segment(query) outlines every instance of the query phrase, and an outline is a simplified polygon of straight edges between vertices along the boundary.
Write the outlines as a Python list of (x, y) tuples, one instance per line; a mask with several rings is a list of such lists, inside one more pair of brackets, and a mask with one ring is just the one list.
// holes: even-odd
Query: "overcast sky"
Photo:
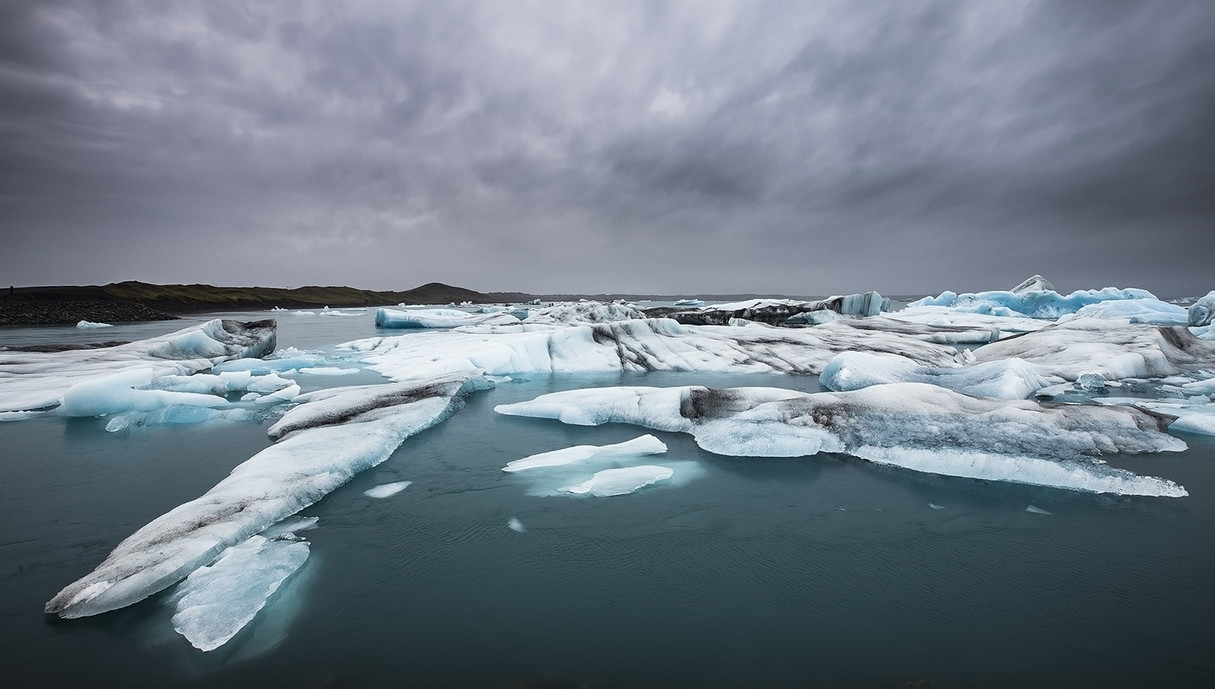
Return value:
[(375, 289), (407, 289), (434, 280), (485, 291), (829, 294), (875, 289), (888, 294), (1005, 289), (1041, 272), (1062, 291), (1111, 285), (1144, 287), (1167, 297), (1215, 290), (1215, 1), (845, 2), (512, 2), (508, 0), (403, 2), (79, 2), (0, 0), (0, 282), (6, 285), (99, 284), (124, 280), (278, 286), (342, 284)]

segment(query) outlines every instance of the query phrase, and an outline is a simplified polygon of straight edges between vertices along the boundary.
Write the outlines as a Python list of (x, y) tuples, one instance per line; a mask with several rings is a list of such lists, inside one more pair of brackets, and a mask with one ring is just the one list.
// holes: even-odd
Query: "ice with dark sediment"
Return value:
[(337, 349), (394, 381), (458, 371), (477, 371), (496, 376), (524, 373), (560, 373), (606, 371), (684, 371), (762, 373), (818, 373), (838, 352), (856, 350), (897, 353), (924, 365), (947, 365), (958, 362), (959, 353), (954, 347), (927, 342), (919, 337), (858, 329), (845, 322), (800, 329), (768, 327), (683, 326), (670, 319), (633, 319), (593, 324), (528, 324), (401, 336), (369, 338), (341, 344)]
[(274, 350), (276, 329), (274, 321), (243, 322), (217, 319), (173, 333), (112, 347), (50, 352), (0, 351), (0, 412), (51, 409), (59, 406), (65, 393), (75, 385), (96, 378), (151, 369), (153, 376), (184, 375), (208, 369), (228, 359), (265, 356)]
[(1185, 489), (1168, 480), (1137, 474), (1105, 465), (1100, 456), (1185, 450), (1185, 442), (1166, 434), (1167, 419), (1137, 408), (1068, 405), (1048, 408), (1031, 401), (1013, 401), (971, 397), (938, 386), (919, 383), (893, 383), (847, 392), (804, 393), (774, 388), (713, 389), (696, 386), (673, 388), (628, 387), (578, 390), (547, 394), (528, 402), (500, 405), (494, 409), (503, 414), (556, 419), (573, 424), (629, 423), (658, 430), (688, 432), (705, 451), (734, 456), (799, 457), (825, 452), (846, 453), (870, 461), (941, 475), (1014, 482), (1102, 493), (1178, 497), (1186, 495)]
[(1039, 274), (1035, 274), (1013, 287), (1010, 291), (1015, 294), (1021, 294), (1033, 291), (1045, 291), (1056, 292), (1054, 285)]
[(1056, 376), (1073, 382), (1084, 372), (1098, 373), (1108, 380), (1170, 376), (1189, 370), (1215, 367), (1215, 342), (1198, 338), (1185, 327), (1131, 324), (1122, 319), (1076, 318), (1057, 323), (1024, 335), (991, 343), (973, 351), (977, 363), (1016, 358), (1029, 362), (1042, 376)]
[(1197, 327), (1210, 326), (1215, 318), (1215, 291), (1211, 291), (1206, 295), (1198, 299), (1188, 308), (1187, 315), (1187, 324), (1192, 327)]
[(314, 393), (270, 429), (282, 439), (233, 469), (230, 475), (203, 495), (177, 507), (149, 523), (120, 543), (94, 571), (64, 588), (46, 604), (46, 611), (67, 618), (85, 617), (124, 607), (162, 590), (214, 559), (220, 552), (312, 504), (361, 471), (383, 462), (405, 439), (440, 422), (459, 409), (466, 394), (492, 385), (478, 375), (461, 375), (402, 384), (347, 388)]

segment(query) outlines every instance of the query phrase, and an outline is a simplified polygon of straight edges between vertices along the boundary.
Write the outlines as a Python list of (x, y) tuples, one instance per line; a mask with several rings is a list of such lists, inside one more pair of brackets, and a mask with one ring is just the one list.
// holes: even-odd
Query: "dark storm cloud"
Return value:
[(1040, 271), (1064, 289), (1133, 284), (1168, 294), (1211, 290), (1206, 262), (1215, 247), (1215, 144), (1208, 132), (1215, 111), (1215, 5), (1200, 1), (1157, 3), (578, 3), (159, 3), (11, 2), (0, 4), (0, 221), (7, 247), (0, 260), (0, 280), (18, 284), (144, 280), (255, 284), (339, 283), (402, 289), (434, 279), (486, 290), (824, 293), (875, 288), (888, 292), (1000, 288)]

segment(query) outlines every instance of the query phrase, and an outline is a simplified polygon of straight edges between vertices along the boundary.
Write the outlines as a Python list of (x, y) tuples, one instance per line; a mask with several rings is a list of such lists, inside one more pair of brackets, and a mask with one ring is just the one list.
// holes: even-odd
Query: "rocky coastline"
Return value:
[(122, 301), (14, 301), (0, 300), (0, 326), (73, 324), (83, 320), (109, 324), (125, 322), (171, 320), (179, 317), (137, 303)]

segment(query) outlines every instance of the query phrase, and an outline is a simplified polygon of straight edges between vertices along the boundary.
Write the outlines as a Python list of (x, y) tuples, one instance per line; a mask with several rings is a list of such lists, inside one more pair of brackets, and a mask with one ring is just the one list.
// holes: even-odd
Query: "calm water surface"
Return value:
[[(392, 457), (303, 512), (319, 518), (309, 561), (232, 643), (204, 655), (173, 632), (164, 595), (101, 617), (64, 622), (40, 612), (47, 598), (97, 565), (119, 541), (155, 517), (210, 488), (238, 464), (268, 445), (264, 425), (226, 423), (105, 433), (104, 420), (44, 418), (0, 425), (0, 645), (9, 686), (438, 687), (588, 686), (594, 687), (894, 687), (925, 677), (938, 687), (1215, 687), (1215, 546), (1215, 441), (1187, 434), (1188, 453), (1120, 460), (1120, 466), (1178, 481), (1192, 494), (1181, 500), (1112, 497), (916, 474), (831, 454), (793, 460), (728, 458), (702, 452), (686, 435), (655, 433), (670, 449), (653, 462), (692, 461), (701, 469), (695, 479), (610, 499), (530, 496), (526, 477), (502, 473), (501, 466), (526, 455), (573, 445), (621, 442), (647, 431), (621, 425), (587, 428), (493, 414), (493, 406), (557, 390), (596, 385), (773, 385), (815, 391), (815, 378), (681, 374), (534, 377), (475, 395), (461, 413), (405, 443)], [(370, 311), (358, 318), (280, 316), (280, 345), (316, 349), (374, 333)], [(3, 329), (0, 345), (44, 338), (136, 339), (185, 327), (191, 320), (85, 332), (70, 328)], [(404, 492), (380, 501), (362, 495), (372, 485), (399, 480), (414, 481)], [(525, 534), (506, 528), (512, 516), (526, 525)], [(1027, 513), (1029, 504), (1052, 514)]]

